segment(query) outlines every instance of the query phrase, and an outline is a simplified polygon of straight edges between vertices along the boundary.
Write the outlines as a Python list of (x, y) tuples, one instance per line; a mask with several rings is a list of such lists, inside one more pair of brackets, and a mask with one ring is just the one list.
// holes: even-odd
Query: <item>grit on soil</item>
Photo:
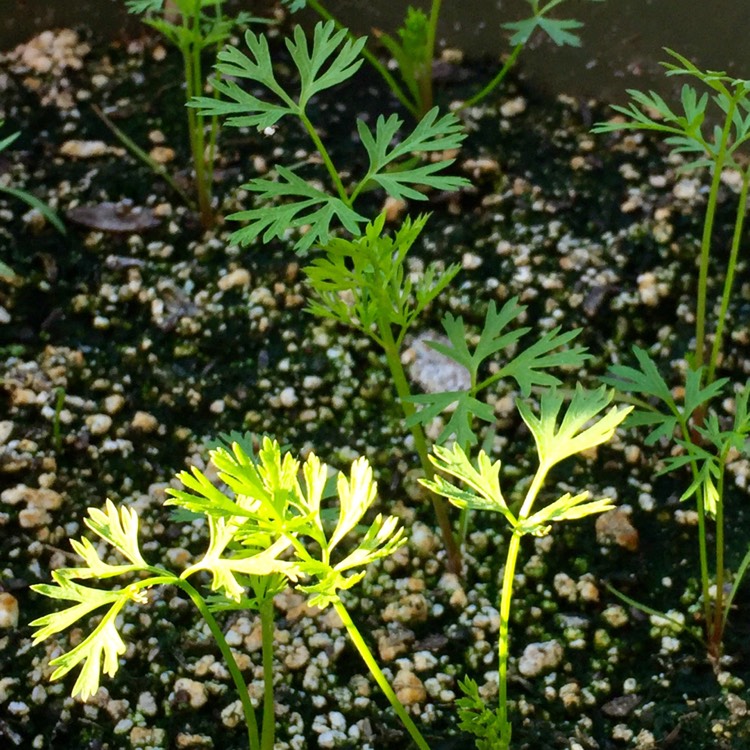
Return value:
[[(161, 504), (176, 472), (188, 465), (205, 466), (208, 441), (230, 431), (267, 432), (303, 456), (312, 449), (333, 467), (347, 468), (354, 456), (367, 455), (379, 478), (381, 508), (401, 515), (411, 534), (408, 546), (370, 572), (348, 599), (357, 621), (435, 749), (463, 746), (453, 707), (459, 677), (472, 674), (489, 701), (496, 695), (498, 588), (507, 537), (499, 519), (476, 515), (466, 542), (466, 579), (448, 575), (431, 513), (413, 477), (415, 467), (382, 357), (367, 339), (307, 314), (304, 263), (287, 241), (242, 248), (230, 243), (230, 222), (206, 233), (169, 187), (123, 149), (93, 110), (94, 104), (185, 181), (187, 162), (178, 58), (150, 36), (95, 49), (74, 32), (54, 32), (4, 56), (0, 78), (5, 135), (19, 129), (23, 136), (0, 157), (0, 180), (34, 192), (69, 220), (64, 238), (15, 200), (0, 198), (0, 248), (17, 278), (0, 280), (0, 343), (4, 412), (0, 426), (0, 745), (10, 748), (242, 748), (243, 720), (227, 671), (189, 603), (170, 588), (124, 611), (121, 631), (129, 647), (119, 671), (87, 705), (68, 697), (72, 682), (49, 683), (49, 660), (83, 636), (77, 628), (56, 641), (32, 646), (28, 623), (55, 605), (28, 588), (74, 560), (68, 539), (82, 535), (85, 510), (110, 498), (139, 511), (145, 557), (179, 571), (205, 549), (205, 527), (174, 520)], [(593, 356), (585, 371), (560, 374), (566, 383), (594, 384), (613, 361), (629, 362), (631, 345), (645, 346), (676, 378), (689, 337), (705, 190), (698, 178), (682, 176), (656, 145), (639, 135), (593, 138), (587, 126), (607, 113), (590, 102), (541, 100), (516, 85), (463, 116), (469, 135), (455, 165), (475, 187), (405, 208), (434, 214), (410, 264), (415, 274), (433, 260), (462, 263), (462, 273), (420, 322), (425, 332), (436, 333), (446, 311), (479, 326), (489, 302), (518, 296), (534, 331), (577, 328)], [(694, 514), (670, 479), (658, 478), (640, 436), (624, 430), (595, 456), (569, 462), (554, 476), (560, 485), (610, 494), (620, 505), (624, 534), (605, 540), (590, 518), (525, 544), (513, 608), (510, 691), (516, 747), (573, 750), (750, 748), (746, 714), (750, 660), (746, 593), (738, 595), (726, 640), (726, 658), (715, 676), (700, 643), (617, 600), (605, 582), (676, 616), (697, 618), (697, 546)], [(297, 594), (278, 597), (276, 632), (277, 748), (405, 748), (408, 740), (334, 617), (311, 610)], [(250, 205), (242, 182), (277, 165), (308, 160), (311, 145), (291, 125), (270, 134), (224, 129), (216, 190), (220, 217)], [(363, 69), (356, 81), (315, 104), (312, 113), (339, 164), (360, 168), (353, 118), (374, 118), (388, 98), (375, 78)], [(497, 417), (494, 445), (510, 500), (518, 496), (533, 459), (530, 436), (514, 409), (510, 383), (491, 396)], [(750, 279), (742, 262), (722, 373), (741, 383), (747, 378)], [(260, 695), (259, 625), (251, 613), (223, 621), (254, 696)], [(748, 537), (747, 460), (731, 464), (729, 568), (735, 569)], [(439, 92), (444, 102), (457, 98), (483, 72), (480, 64), (463, 68)], [(416, 347), (405, 355), (419, 369)]]

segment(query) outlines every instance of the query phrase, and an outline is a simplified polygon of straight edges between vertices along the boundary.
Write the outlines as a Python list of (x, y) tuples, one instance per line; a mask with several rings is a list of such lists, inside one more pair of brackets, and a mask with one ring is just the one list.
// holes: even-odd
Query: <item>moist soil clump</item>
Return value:
[[(5, 409), (0, 425), (0, 734), (4, 748), (243, 748), (242, 711), (209, 633), (177, 591), (161, 589), (148, 604), (124, 609), (122, 631), (128, 646), (121, 668), (86, 705), (69, 697), (71, 682), (51, 683), (49, 661), (83, 637), (80, 630), (33, 647), (28, 623), (51, 609), (29, 586), (48, 581), (52, 569), (75, 564), (68, 539), (80, 536), (87, 506), (100, 507), (107, 497), (138, 510), (146, 559), (179, 570), (203, 552), (208, 534), (202, 524), (174, 517), (161, 504), (177, 470), (206, 466), (208, 446), (220, 433), (268, 433), (302, 455), (312, 450), (338, 469), (364, 454), (374, 465), (381, 491), (377, 509), (402, 516), (411, 541), (349, 593), (347, 603), (390, 677), (410, 673), (409, 708), (436, 750), (464, 746), (454, 710), (459, 678), (471, 674), (489, 702), (496, 698), (498, 599), (507, 536), (500, 520), (479, 514), (471, 519), (463, 581), (447, 573), (441, 546), (381, 355), (366, 338), (309, 315), (303, 267), (315, 253), (292, 253), (293, 238), (241, 248), (231, 242), (232, 223), (222, 220), (208, 233), (169, 186), (127, 153), (95, 111), (101, 110), (139, 144), (157, 148), (186, 191), (190, 189), (179, 60), (152, 35), (98, 47), (81, 32), (61, 31), (67, 54), (45, 66), (8, 52), (1, 80), (6, 133), (21, 130), (21, 138), (1, 156), (2, 179), (43, 199), (67, 220), (67, 236), (57, 235), (36, 212), (0, 195), (0, 245), (16, 277), (0, 281), (0, 351)], [(706, 192), (698, 177), (685, 177), (656, 144), (642, 135), (592, 137), (588, 125), (608, 115), (600, 105), (561, 97), (550, 101), (514, 82), (487, 103), (462, 114), (469, 135), (454, 166), (474, 187), (406, 208), (433, 213), (412, 260), (414, 273), (433, 260), (462, 263), (462, 272), (422, 319), (423, 332), (436, 336), (447, 311), (479, 327), (489, 303), (518, 297), (535, 332), (577, 328), (593, 359), (562, 379), (594, 386), (612, 363), (628, 361), (633, 344), (646, 348), (676, 378), (691, 335), (698, 252)], [(553, 479), (613, 497), (620, 507), (620, 531), (599, 529), (592, 519), (559, 527), (549, 536), (525, 542), (513, 609), (510, 690), (515, 747), (542, 749), (749, 748), (747, 595), (741, 588), (726, 636), (725, 657), (712, 669), (701, 641), (695, 513), (671, 478), (655, 477), (641, 436), (623, 430), (594, 456), (562, 465)], [(276, 598), (276, 688), (279, 747), (405, 748), (409, 741), (331, 612), (318, 613), (291, 592)], [(283, 125), (269, 133), (224, 129), (216, 188), (219, 218), (251, 204), (242, 182), (279, 164), (298, 162), (311, 172), (311, 145), (301, 130)], [(353, 119), (399, 110), (365, 67), (354, 82), (315, 102), (309, 113), (340, 164), (361, 169)], [(510, 503), (519, 499), (534, 462), (530, 434), (513, 408), (509, 382), (492, 395), (498, 420), (489, 444), (502, 462)], [(745, 262), (740, 265), (722, 374), (743, 383), (750, 369), (747, 357), (750, 281)], [(746, 505), (748, 461), (740, 457), (731, 465), (729, 570), (737, 570), (750, 529)], [(229, 643), (248, 657), (241, 666), (254, 695), (261, 695), (259, 627), (252, 614), (231, 614), (223, 620)], [(460, 100), (487, 67), (477, 62), (441, 82), (441, 101)], [(620, 601), (607, 585), (689, 624), (690, 634)], [(537, 668), (534, 647), (555, 642), (555, 659)], [(286, 51), (277, 37), (274, 52), (283, 71)], [(371, 212), (380, 211), (383, 196), (371, 194)], [(718, 221), (730, 238), (729, 208)]]

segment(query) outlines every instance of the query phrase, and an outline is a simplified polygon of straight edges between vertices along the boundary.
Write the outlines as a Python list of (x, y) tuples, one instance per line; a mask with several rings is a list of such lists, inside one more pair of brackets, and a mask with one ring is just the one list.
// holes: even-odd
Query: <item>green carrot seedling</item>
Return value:
[[(395, 36), (376, 30), (374, 35), (383, 45), (396, 63), (400, 82), (371, 50), (363, 47), (362, 54), (384, 80), (400, 103), (418, 120), (434, 107), (433, 64), (436, 54), (437, 28), (443, 0), (431, 0), (429, 14), (420, 9), (408, 5), (404, 22)], [(550, 13), (566, 0), (526, 0), (531, 9), (531, 15), (520, 21), (503, 24), (503, 28), (513, 32), (510, 41), (512, 49), (502, 67), (484, 87), (464, 103), (464, 107), (473, 105), (485, 98), (501, 84), (534, 33), (538, 30), (544, 33), (558, 46), (580, 46), (580, 39), (576, 31), (584, 25), (577, 20), (552, 18)], [(344, 29), (320, 0), (281, 0), (292, 12), (309, 7), (325, 20), (336, 23), (336, 28)]]
[(603, 388), (587, 391), (578, 385), (566, 410), (561, 414), (564, 397), (555, 388), (543, 391), (540, 401), (540, 414), (536, 415), (529, 404), (519, 400), (516, 404), (536, 443), (539, 465), (517, 514), (513, 513), (505, 501), (500, 486), (500, 460), (493, 463), (484, 451), (480, 451), (476, 466), (472, 463), (463, 448), (457, 443), (451, 448), (435, 445), (431, 459), (437, 470), (458, 480), (463, 485), (459, 488), (441, 476), (422, 481), (424, 485), (460, 508), (501, 513), (512, 529), (502, 581), (498, 653), (499, 697), (497, 709), (490, 709), (480, 697), (476, 683), (468, 677), (460, 684), (466, 696), (458, 701), (461, 727), (475, 735), (477, 750), (509, 750), (512, 728), (508, 716), (508, 697), (507, 693), (510, 613), (515, 572), (521, 540), (526, 535), (543, 536), (549, 533), (553, 523), (578, 519), (612, 509), (610, 498), (590, 500), (586, 491), (573, 495), (568, 492), (534, 513), (534, 507), (551, 468), (567, 458), (607, 442), (633, 407), (614, 407), (602, 414), (614, 397)]
[[(102, 672), (113, 677), (127, 648), (118, 630), (118, 616), (128, 602), (146, 604), (148, 590), (165, 585), (177, 586), (189, 596), (211, 630), (235, 684), (243, 708), (250, 750), (273, 750), (274, 743), (273, 682), (273, 596), (289, 582), (308, 595), (310, 605), (322, 608), (333, 606), (367, 666), (420, 750), (430, 750), (383, 674), (339, 595), (363, 579), (367, 565), (390, 554), (406, 541), (396, 518), (377, 515), (362, 533), (363, 518), (377, 496), (370, 466), (363, 457), (354, 462), (348, 476), (338, 473), (335, 493), (339, 502), (331, 525), (326, 496), (329, 468), (311, 453), (303, 464), (266, 437), (256, 457), (249, 455), (238, 445), (212, 450), (211, 459), (228, 491), (221, 491), (198, 469), (178, 474), (186, 490), (170, 490), (168, 504), (206, 517), (210, 542), (204, 556), (179, 575), (143, 559), (138, 542), (138, 518), (134, 510), (107, 502), (104, 510), (91, 508), (85, 525), (126, 559), (118, 565), (103, 561), (95, 545), (86, 538), (71, 543), (86, 565), (53, 571), (53, 584), (38, 584), (32, 588), (45, 596), (74, 602), (68, 608), (34, 620), (36, 643), (61, 632), (101, 607), (107, 610), (92, 632), (71, 650), (52, 660), (54, 680), (81, 666), (73, 691), (85, 700), (96, 693)], [(245, 681), (214, 613), (230, 609), (251, 609), (260, 611), (263, 645), (264, 701), (261, 733)], [(202, 571), (211, 573), (211, 596), (205, 597), (189, 580)], [(135, 580), (119, 588), (96, 588), (80, 581), (102, 581), (125, 576)], [(358, 534), (357, 546), (343, 553), (342, 548), (352, 531)]]
[[(723, 636), (732, 602), (750, 561), (750, 548), (735, 573), (732, 588), (728, 596), (724, 589), (727, 578), (725, 567), (725, 480), (726, 466), (733, 452), (749, 453), (750, 417), (748, 413), (748, 399), (750, 395), (750, 381), (735, 395), (734, 410), (731, 428), (722, 422), (710, 405), (726, 396), (728, 380), (723, 378), (702, 386), (705, 368), (687, 370), (682, 399), (675, 397), (653, 361), (645, 350), (635, 347), (634, 351), (639, 367), (616, 365), (611, 368), (611, 376), (603, 379), (626, 394), (636, 408), (625, 426), (644, 426), (650, 430), (645, 442), (647, 446), (675, 443), (679, 450), (670, 449), (658, 474), (690, 468), (692, 481), (679, 499), (684, 500), (695, 497), (698, 516), (698, 537), (702, 603), (708, 655), (716, 665), (721, 655)], [(711, 541), (707, 521), (714, 518), (716, 527), (713, 542), (713, 560), (708, 560)], [(714, 594), (710, 586), (714, 580)]]
[[(186, 102), (202, 93), (205, 85), (202, 56), (209, 50), (220, 50), (235, 28), (254, 22), (267, 22), (243, 12), (230, 19), (224, 14), (222, 0), (176, 0), (168, 5), (162, 0), (125, 0), (130, 12), (144, 14), (144, 22), (161, 33), (168, 41), (178, 48), (183, 58)], [(207, 136), (204, 115), (190, 107), (187, 112), (189, 138), (195, 178), (195, 186), (202, 226), (207, 228), (212, 226), (215, 219), (212, 205), (213, 179), (219, 124), (217, 117), (210, 118)]]
[[(682, 85), (680, 107), (676, 112), (658, 93), (629, 90), (632, 101), (627, 107), (613, 107), (624, 119), (596, 124), (594, 132), (603, 133), (621, 130), (646, 130), (664, 134), (673, 154), (687, 156), (679, 170), (686, 172), (707, 169), (711, 177), (702, 232), (695, 317), (695, 344), (688, 361), (682, 404), (677, 401), (646, 350), (634, 348), (638, 367), (615, 365), (611, 370), (613, 376), (604, 381), (637, 398), (631, 399), (638, 407), (627, 424), (651, 428), (647, 445), (673, 441), (679, 446), (679, 455), (668, 455), (661, 473), (689, 466), (693, 480), (681, 498), (696, 497), (702, 598), (708, 653), (715, 664), (721, 654), (723, 635), (732, 599), (750, 562), (750, 549), (740, 564), (731, 593), (725, 597), (724, 474), (732, 449), (747, 452), (747, 437), (750, 427), (747, 416), (748, 384), (737, 394), (733, 426), (727, 430), (720, 426), (718, 415), (711, 411), (711, 404), (726, 396), (728, 379), (716, 379), (734, 282), (747, 205), (750, 174), (747, 143), (750, 139), (750, 81), (733, 78), (722, 72), (702, 71), (680, 54), (667, 50), (675, 62), (663, 63), (668, 76), (686, 76), (697, 80), (708, 90), (701, 94), (689, 84)], [(724, 280), (719, 309), (713, 324), (713, 342), (709, 335), (709, 266), (721, 261), (713, 249), (715, 241), (714, 225), (722, 178), (729, 169), (740, 174), (740, 185), (731, 244), (723, 276)], [(709, 536), (706, 518), (716, 519), (713, 564), (709, 564)], [(711, 579), (715, 579), (715, 594), (711, 594)], [(708, 127), (707, 120), (717, 120), (717, 125)]]
[[(467, 369), (471, 384), (467, 390), (413, 395), (401, 358), (404, 341), (418, 317), (448, 286), (460, 269), (456, 264), (444, 268), (438, 264), (430, 265), (417, 280), (408, 272), (407, 256), (425, 225), (427, 216), (405, 221), (392, 238), (384, 234), (385, 216), (381, 215), (375, 222), (367, 225), (363, 236), (352, 240), (332, 239), (324, 248), (324, 257), (315, 260), (305, 270), (315, 295), (307, 310), (359, 330), (382, 348), (425, 476), (430, 479), (434, 476), (425, 428), (436, 417), (450, 412), (450, 418), (438, 438), (439, 445), (454, 437), (467, 450), (478, 441), (475, 423), (477, 419), (492, 423), (496, 420), (492, 407), (476, 397), (502, 379), (514, 379), (526, 397), (534, 386), (556, 385), (561, 382), (548, 371), (561, 366), (581, 367), (587, 356), (583, 347), (567, 347), (580, 331), (561, 334), (558, 327), (512, 355), (507, 352), (531, 330), (527, 327), (509, 328), (526, 310), (513, 298), (498, 311), (493, 301), (489, 304), (478, 342), (472, 353), (466, 343), (470, 335), (461, 318), (448, 314), (443, 321), (451, 346), (428, 341), (435, 349)], [(439, 502), (435, 508), (452, 568), (460, 571), (460, 558), (446, 510)], [(480, 372), (491, 362), (499, 365), (493, 375), (481, 379)], [(501, 352), (506, 354), (505, 362), (497, 363), (494, 356)]]
[[(336, 31), (333, 23), (317, 23), (310, 44), (299, 26), (286, 44), (299, 75), (299, 91), (291, 94), (277, 79), (266, 38), (249, 31), (244, 35), (249, 54), (231, 46), (219, 53), (216, 70), (223, 78), (211, 80), (218, 98), (199, 97), (190, 104), (204, 115), (227, 117), (226, 126), (272, 128), (284, 117), (290, 115), (299, 120), (324, 164), (330, 182), (331, 192), (289, 168), (278, 165), (275, 179), (255, 178), (242, 187), (256, 195), (262, 205), (230, 215), (229, 219), (250, 223), (234, 233), (232, 240), (245, 246), (261, 236), (264, 241), (287, 236), (289, 230), (305, 227), (305, 232), (295, 243), (299, 250), (329, 241), (334, 220), (354, 235), (359, 235), (367, 218), (356, 210), (355, 202), (364, 191), (379, 187), (395, 198), (424, 199), (423, 189), (455, 190), (470, 184), (463, 178), (440, 174), (453, 163), (453, 159), (441, 159), (421, 164), (413, 156), (456, 149), (465, 137), (455, 116), (451, 114), (440, 116), (436, 108), (428, 111), (414, 129), (394, 142), (403, 122), (394, 115), (378, 117), (373, 131), (361, 120), (357, 120), (357, 131), (367, 154), (368, 166), (364, 175), (347, 187), (307, 111), (310, 101), (320, 93), (351, 78), (362, 64), (361, 53), (366, 39), (349, 39), (346, 30)], [(262, 100), (241, 88), (236, 79), (261, 84), (271, 95), (271, 101)]]
[[(695, 322), (695, 344), (691, 359), (692, 368), (698, 369), (706, 362), (705, 381), (711, 383), (720, 360), (725, 324), (733, 286), (747, 205), (750, 182), (750, 152), (746, 145), (750, 139), (750, 81), (733, 78), (722, 72), (700, 70), (686, 58), (671, 50), (666, 49), (675, 61), (662, 63), (667, 70), (667, 76), (686, 76), (699, 80), (709, 91), (700, 95), (694, 87), (686, 83), (681, 90), (681, 112), (675, 111), (655, 92), (627, 91), (634, 101), (626, 107), (612, 107), (626, 119), (595, 124), (593, 132), (604, 133), (622, 130), (647, 130), (664, 134), (673, 155), (687, 155), (679, 169), (682, 173), (708, 169), (711, 180), (702, 232)], [(715, 238), (714, 225), (722, 178), (728, 170), (736, 170), (741, 176), (731, 248), (727, 259), (719, 313), (716, 317), (713, 342), (709, 354), (707, 345), (708, 311), (708, 277), (710, 262), (720, 260), (712, 250)], [(718, 120), (718, 126), (708, 125), (713, 120)]]

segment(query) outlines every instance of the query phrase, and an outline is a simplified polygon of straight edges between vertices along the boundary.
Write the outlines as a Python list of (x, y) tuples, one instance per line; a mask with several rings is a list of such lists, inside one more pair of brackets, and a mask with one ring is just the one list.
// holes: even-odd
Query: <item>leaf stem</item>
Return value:
[(92, 104), (91, 109), (124, 146), (136, 157), (146, 164), (152, 171), (163, 179), (181, 197), (183, 201), (191, 210), (195, 208), (195, 204), (191, 197), (179, 186), (167, 171), (164, 166), (158, 163), (146, 152), (142, 149), (123, 131), (96, 105)]
[(699, 368), (704, 364), (708, 274), (711, 251), (713, 227), (718, 199), (720, 184), (728, 147), (728, 141), (736, 108), (736, 100), (733, 96), (729, 101), (718, 150), (714, 159), (714, 166), (704, 222), (701, 244), (698, 287), (698, 295), (696, 313), (696, 337), (694, 367)]
[(275, 713), (273, 663), (274, 637), (274, 620), (273, 597), (267, 597), (262, 602), (259, 609), (261, 621), (262, 645), (262, 657), (264, 688), (264, 695), (261, 740), (261, 750), (273, 750), (275, 742)]
[(347, 206), (351, 208), (352, 200), (349, 196), (337, 170), (326, 148), (312, 123), (303, 110), (299, 110), (298, 115), (306, 130), (313, 141), (315, 147), (321, 156), (339, 197)]
[(511, 737), (511, 727), (508, 717), (508, 696), (507, 692), (509, 648), (509, 626), (515, 570), (520, 546), (521, 535), (514, 530), (509, 543), (504, 570), (500, 606), (500, 623), (498, 643), (498, 675), (499, 679), (498, 696), (500, 715), (501, 740), (500, 750), (508, 750)]
[[(707, 540), (706, 518), (704, 496), (705, 484), (702, 491), (696, 493), (696, 503), (698, 518), (698, 534), (700, 569), (701, 569), (701, 586), (703, 605), (703, 609), (706, 631), (709, 647), (712, 639), (712, 611), (709, 590), (709, 582)], [(693, 470), (697, 473), (697, 468)]]
[(381, 690), (385, 695), (414, 742), (420, 750), (430, 750), (429, 746), (391, 687), (341, 600), (337, 599), (333, 601), (333, 606), (345, 627), (348, 634)]
[[(204, 118), (195, 108), (187, 107), (189, 135), (195, 178), (195, 183), (202, 226), (207, 229), (213, 225), (214, 219), (211, 207), (211, 186), (207, 181), (205, 157), (205, 138), (203, 126)], [(195, 3), (195, 14), (190, 18), (185, 17), (184, 25), (190, 33), (189, 40), (181, 47), (184, 63), (186, 86), (186, 101), (188, 102), (195, 96), (200, 95), (202, 86), (202, 75), (201, 56), (202, 44), (200, 26), (201, 2)]]
[(229, 646), (219, 626), (205, 601), (197, 590), (187, 580), (175, 577), (171, 582), (184, 590), (193, 602), (205, 620), (215, 640), (236, 687), (243, 710), (247, 730), (249, 747), (250, 750), (261, 750), (258, 734), (258, 729), (255, 714), (245, 681)]
[(706, 383), (709, 384), (713, 382), (721, 351), (724, 328), (726, 320), (736, 268), (738, 255), (747, 208), (748, 189), (750, 185), (750, 166), (742, 174), (742, 185), (739, 197), (730, 253), (723, 290), (720, 310), (717, 321), (717, 325), (707, 370)]
[(483, 88), (469, 99), (460, 105), (459, 111), (473, 106), (488, 96), (504, 79), (515, 63), (520, 53), (524, 49), (525, 43), (518, 43), (513, 49), (500, 70)]
[(715, 586), (716, 594), (713, 603), (713, 623), (710, 628), (709, 637), (709, 653), (718, 659), (721, 654), (723, 637), (724, 611), (724, 550), (725, 552), (723, 498), (726, 455), (722, 455), (719, 464), (720, 471), (717, 484), (718, 499), (716, 503), (716, 518), (715, 557), (716, 575)]
[(424, 67), (420, 66), (417, 82), (419, 93), (419, 110), (416, 117), (423, 117), (433, 106), (434, 99), (433, 86), (433, 75), (432, 66), (435, 55), (437, 24), (441, 9), (441, 0), (432, 0), (430, 14), (428, 21), (425, 61)]
[[(509, 624), (515, 573), (522, 534), (515, 528), (509, 543), (503, 577), (500, 605), (500, 622), (498, 646), (499, 703), (501, 730), (501, 744), (499, 750), (509, 750), (511, 736), (511, 725), (508, 718), (507, 674), (508, 668), (509, 646)], [(525, 520), (529, 515), (549, 469), (545, 464), (541, 464), (537, 470), (527, 492), (518, 515), (518, 522)]]
[[(405, 419), (415, 413), (416, 408), (409, 398), (411, 393), (401, 359), (399, 350), (394, 338), (389, 321), (382, 314), (378, 318), (378, 329), (388, 365)], [(432, 492), (431, 496), (432, 502), (448, 557), (448, 568), (452, 572), (460, 576), (462, 569), (461, 551), (454, 536), (446, 504), (443, 500)], [(420, 424), (413, 424), (410, 429), (425, 478), (431, 480), (436, 475), (428, 456), (428, 448), (425, 434)]]

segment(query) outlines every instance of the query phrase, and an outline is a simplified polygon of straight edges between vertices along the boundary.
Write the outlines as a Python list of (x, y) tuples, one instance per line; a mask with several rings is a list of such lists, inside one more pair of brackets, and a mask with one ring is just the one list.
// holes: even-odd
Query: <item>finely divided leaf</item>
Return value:
[(353, 76), (363, 62), (360, 53), (366, 42), (364, 37), (354, 40), (350, 39), (346, 29), (337, 30), (334, 21), (329, 21), (324, 24), (319, 22), (314, 26), (312, 45), (312, 49), (308, 48), (307, 36), (301, 26), (295, 27), (293, 40), (287, 38), (286, 45), (299, 71), (301, 88), (299, 99), (299, 107), (303, 112), (311, 97), (326, 89), (344, 81)]
[(580, 328), (560, 334), (559, 327), (545, 333), (541, 338), (529, 346), (524, 348), (504, 366), (500, 370), (492, 379), (511, 377), (516, 380), (523, 396), (528, 396), (534, 386), (558, 386), (561, 381), (545, 370), (555, 367), (580, 367), (586, 359), (590, 359), (585, 346), (566, 346), (580, 334)]
[(483, 361), (495, 353), (510, 346), (531, 329), (526, 327), (507, 332), (504, 330), (508, 324), (518, 318), (526, 308), (516, 304), (518, 297), (513, 297), (498, 311), (493, 300), (489, 304), (478, 342), (473, 353), (468, 348), (469, 333), (461, 317), (448, 313), (441, 321), (452, 346), (448, 346), (439, 342), (427, 342), (430, 347), (465, 367), (472, 374), (472, 381), (476, 380), (479, 368)]
[(93, 508), (88, 508), (89, 518), (85, 519), (86, 525), (99, 536), (121, 552), (134, 565), (145, 569), (148, 565), (141, 556), (138, 544), (138, 516), (134, 509), (122, 506), (118, 509), (112, 501), (108, 499), (105, 506), (106, 512)]
[(440, 476), (436, 476), (434, 480), (419, 480), (423, 485), (460, 507), (475, 510), (487, 510), (502, 513), (512, 526), (516, 526), (516, 519), (508, 508), (500, 487), (499, 476), (501, 465), (500, 461), (492, 462), (484, 451), (479, 452), (476, 468), (463, 449), (457, 442), (451, 449), (437, 445), (433, 447), (433, 454), (429, 457), (436, 469), (457, 479), (469, 488), (463, 489), (455, 486)]
[(551, 523), (569, 520), (576, 520), (591, 515), (608, 511), (614, 508), (611, 499), (607, 498), (586, 502), (589, 496), (589, 492), (585, 491), (573, 496), (566, 492), (562, 497), (525, 519), (518, 522), (518, 532), (538, 536), (544, 536), (549, 532)]
[(546, 14), (550, 9), (559, 4), (559, 2), (550, 2), (539, 8), (538, 0), (527, 0), (532, 7), (533, 15), (520, 21), (505, 23), (501, 27), (514, 32), (510, 40), (511, 45), (524, 45), (528, 42), (535, 30), (539, 29), (548, 35), (554, 43), (560, 46), (571, 46), (578, 47), (581, 43), (580, 37), (572, 31), (583, 27), (582, 23), (573, 19), (557, 19), (549, 18)]
[(377, 489), (373, 479), (372, 470), (366, 459), (361, 457), (352, 464), (349, 479), (343, 473), (339, 473), (337, 485), (340, 507), (338, 520), (335, 529), (328, 542), (328, 549), (332, 550), (354, 527), (361, 519), (376, 497)]
[[(242, 187), (256, 193), (262, 205), (258, 208), (237, 212), (228, 216), (230, 220), (251, 222), (246, 226), (234, 232), (231, 240), (241, 245), (248, 245), (261, 236), (264, 243), (276, 238), (284, 238), (290, 229), (305, 227), (307, 231), (296, 241), (295, 250), (304, 250), (317, 243), (325, 245), (330, 239), (331, 223), (335, 218), (350, 232), (356, 235), (360, 233), (359, 224), (366, 222), (365, 218), (341, 200), (319, 189), (283, 166), (278, 166), (276, 170), (279, 177), (278, 181), (256, 178)], [(293, 199), (290, 203), (269, 204), (273, 199)]]
[(433, 419), (442, 413), (451, 410), (449, 419), (437, 439), (437, 444), (443, 444), (453, 436), (462, 445), (473, 445), (478, 442), (478, 438), (473, 428), (473, 419), (478, 418), (489, 423), (494, 423), (495, 417), (492, 406), (475, 398), (469, 391), (451, 391), (451, 392), (419, 394), (411, 396), (406, 400), (416, 404), (422, 404), (423, 408), (406, 418), (406, 426), (410, 427), (416, 424), (427, 425)]
[(33, 590), (48, 597), (78, 602), (66, 609), (43, 616), (29, 623), (38, 629), (34, 636), (34, 643), (38, 643), (54, 634), (64, 630), (92, 611), (102, 606), (109, 605), (108, 611), (92, 633), (70, 651), (52, 660), (50, 664), (56, 668), (50, 679), (58, 679), (83, 661), (83, 665), (72, 692), (73, 697), (79, 693), (84, 701), (98, 691), (102, 657), (104, 657), (103, 671), (112, 677), (118, 669), (118, 656), (125, 652), (125, 646), (115, 626), (115, 617), (129, 600), (138, 597), (137, 589), (130, 587), (115, 591), (107, 591), (96, 589), (73, 582), (70, 576), (76, 572), (72, 569), (61, 569), (52, 573), (55, 585), (41, 584), (32, 586)]
[(614, 407), (601, 417), (596, 418), (612, 400), (614, 393), (603, 387), (595, 390), (587, 390), (579, 384), (559, 424), (558, 420), (563, 402), (563, 395), (553, 388), (541, 394), (540, 415), (536, 416), (527, 404), (519, 400), (516, 404), (522, 417), (534, 436), (541, 466), (547, 470), (566, 458), (604, 443), (612, 437), (616, 428), (626, 417), (633, 407)]
[(451, 165), (455, 159), (446, 159), (416, 167), (407, 167), (399, 169), (388, 169), (397, 161), (417, 153), (457, 149), (466, 136), (459, 121), (454, 114), (450, 113), (438, 118), (439, 111), (436, 106), (428, 112), (417, 125), (415, 129), (399, 143), (391, 145), (402, 122), (395, 114), (385, 119), (381, 114), (377, 119), (374, 135), (363, 121), (358, 120), (357, 125), (361, 140), (367, 151), (370, 163), (368, 171), (360, 184), (365, 187), (371, 182), (376, 182), (395, 198), (424, 199), (424, 195), (412, 186), (424, 185), (441, 190), (456, 190), (471, 184), (464, 177), (440, 176), (435, 174)]

